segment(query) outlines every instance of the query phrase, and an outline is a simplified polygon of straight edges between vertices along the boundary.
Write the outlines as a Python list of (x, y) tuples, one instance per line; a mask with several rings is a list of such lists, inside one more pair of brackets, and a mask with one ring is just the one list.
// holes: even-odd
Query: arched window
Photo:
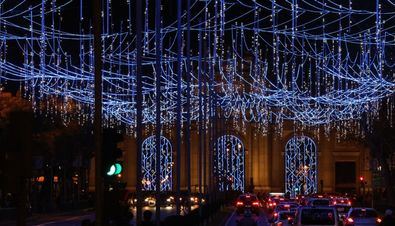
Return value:
[(214, 147), (214, 155), (215, 153), (214, 162), (214, 172), (218, 180), (219, 191), (231, 190), (244, 191), (245, 163), (245, 150), (242, 141), (238, 138), (232, 135), (225, 135), (218, 138), (216, 143)]
[[(141, 160), (142, 168), (142, 190), (148, 191), (152, 191), (156, 189), (156, 141), (155, 136), (151, 136), (146, 138), (142, 144), (142, 162)], [(172, 147), (170, 141), (161, 135), (160, 140), (161, 153), (160, 162), (160, 173), (161, 187), (161, 191), (168, 191), (172, 189), (172, 169), (173, 165), (172, 156)]]
[(317, 192), (317, 150), (316, 145), (312, 139), (308, 137), (304, 136), (295, 136), (286, 143), (285, 149), (285, 192), (290, 194), (292, 198), (293, 197), (298, 194), (311, 194)]

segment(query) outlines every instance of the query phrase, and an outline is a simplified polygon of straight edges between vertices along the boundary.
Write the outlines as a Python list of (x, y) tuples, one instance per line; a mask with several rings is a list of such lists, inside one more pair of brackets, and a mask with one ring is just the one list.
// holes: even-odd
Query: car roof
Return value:
[(296, 209), (292, 210), (288, 210), (290, 211), (286, 210), (282, 210), (278, 212), (278, 214), (285, 213), (295, 213), (296, 211)]
[(331, 206), (302, 206), (300, 207), (298, 208), (303, 210), (304, 209), (334, 209), (335, 211), (335, 207)]
[(373, 208), (367, 207), (368, 208), (360, 207), (353, 207), (350, 209), (355, 210), (362, 210), (363, 209), (368, 210), (372, 210), (377, 211)]
[(351, 206), (345, 203), (338, 203), (340, 204), (336, 204), (332, 206), (338, 207), (336, 206), (343, 207), (349, 207)]
[(238, 197), (244, 197), (248, 196), (253, 197), (258, 197), (254, 194), (250, 194), (248, 193), (246, 194), (242, 194)]

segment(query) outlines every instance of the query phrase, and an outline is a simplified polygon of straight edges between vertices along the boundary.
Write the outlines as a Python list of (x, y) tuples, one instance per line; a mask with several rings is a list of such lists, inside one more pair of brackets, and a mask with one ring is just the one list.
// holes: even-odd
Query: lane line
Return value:
[(231, 219), (233, 219), (234, 215), (235, 215), (236, 211), (233, 211), (233, 212), (226, 222), (225, 225), (226, 226), (228, 226)]

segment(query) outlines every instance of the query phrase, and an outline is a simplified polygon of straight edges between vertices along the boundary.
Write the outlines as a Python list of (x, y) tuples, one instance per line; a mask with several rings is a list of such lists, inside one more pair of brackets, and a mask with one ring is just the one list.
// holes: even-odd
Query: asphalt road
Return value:
[[(265, 213), (261, 208), (259, 215), (252, 214), (252, 218), (257, 221), (258, 225), (259, 226), (268, 226), (269, 224)], [(242, 214), (240, 215), (238, 214), (234, 211), (229, 217), (226, 222), (225, 226), (237, 226), (237, 221), (242, 220), (244, 216)]]
[[(50, 215), (36, 215), (28, 219), (27, 224), (27, 225), (36, 226), (45, 226), (49, 225), (54, 226), (80, 226), (83, 219), (88, 219), (93, 220), (94, 218), (94, 213), (92, 212), (82, 212), (78, 213), (72, 212), (74, 213), (66, 213)], [(15, 226), (17, 222), (13, 221), (9, 221), (1, 222), (0, 220), (0, 226)]]
[[(27, 225), (36, 226), (80, 226), (83, 219), (88, 219), (94, 222), (95, 216), (94, 212), (76, 212), (55, 214), (41, 215), (36, 215), (28, 219)], [(162, 220), (167, 217), (175, 214), (175, 207), (161, 207), (161, 218)], [(1, 222), (0, 220), (0, 226), (15, 226), (15, 221), (11, 221)], [(142, 211), (149, 210), (153, 213), (153, 221), (155, 218), (155, 207), (144, 207)], [(136, 210), (135, 207), (132, 211), (134, 217), (136, 214)], [(193, 206), (192, 209), (199, 207), (197, 206)], [(135, 226), (135, 223), (133, 218), (133, 222)]]

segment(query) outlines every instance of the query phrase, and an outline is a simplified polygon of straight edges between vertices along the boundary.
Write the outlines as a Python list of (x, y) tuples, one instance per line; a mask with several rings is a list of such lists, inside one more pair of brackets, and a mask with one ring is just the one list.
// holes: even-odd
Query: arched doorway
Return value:
[[(156, 186), (156, 157), (156, 140), (155, 136), (151, 136), (146, 138), (142, 144), (142, 157), (141, 161), (142, 167), (142, 190), (149, 191), (155, 190)], [(161, 187), (161, 191), (168, 191), (172, 189), (172, 170), (173, 166), (172, 155), (172, 147), (170, 141), (161, 135), (160, 140), (161, 153), (160, 162), (160, 173)]]
[(315, 142), (311, 138), (304, 136), (293, 136), (287, 143), (285, 147), (285, 192), (290, 194), (292, 198), (299, 194), (311, 194), (317, 192), (317, 148)]
[(218, 138), (216, 143), (214, 147), (214, 155), (215, 153), (214, 162), (214, 172), (218, 181), (218, 186), (220, 191), (234, 190), (235, 191), (244, 191), (245, 181), (245, 152), (244, 145), (240, 139), (235, 136), (231, 135), (225, 135)]

